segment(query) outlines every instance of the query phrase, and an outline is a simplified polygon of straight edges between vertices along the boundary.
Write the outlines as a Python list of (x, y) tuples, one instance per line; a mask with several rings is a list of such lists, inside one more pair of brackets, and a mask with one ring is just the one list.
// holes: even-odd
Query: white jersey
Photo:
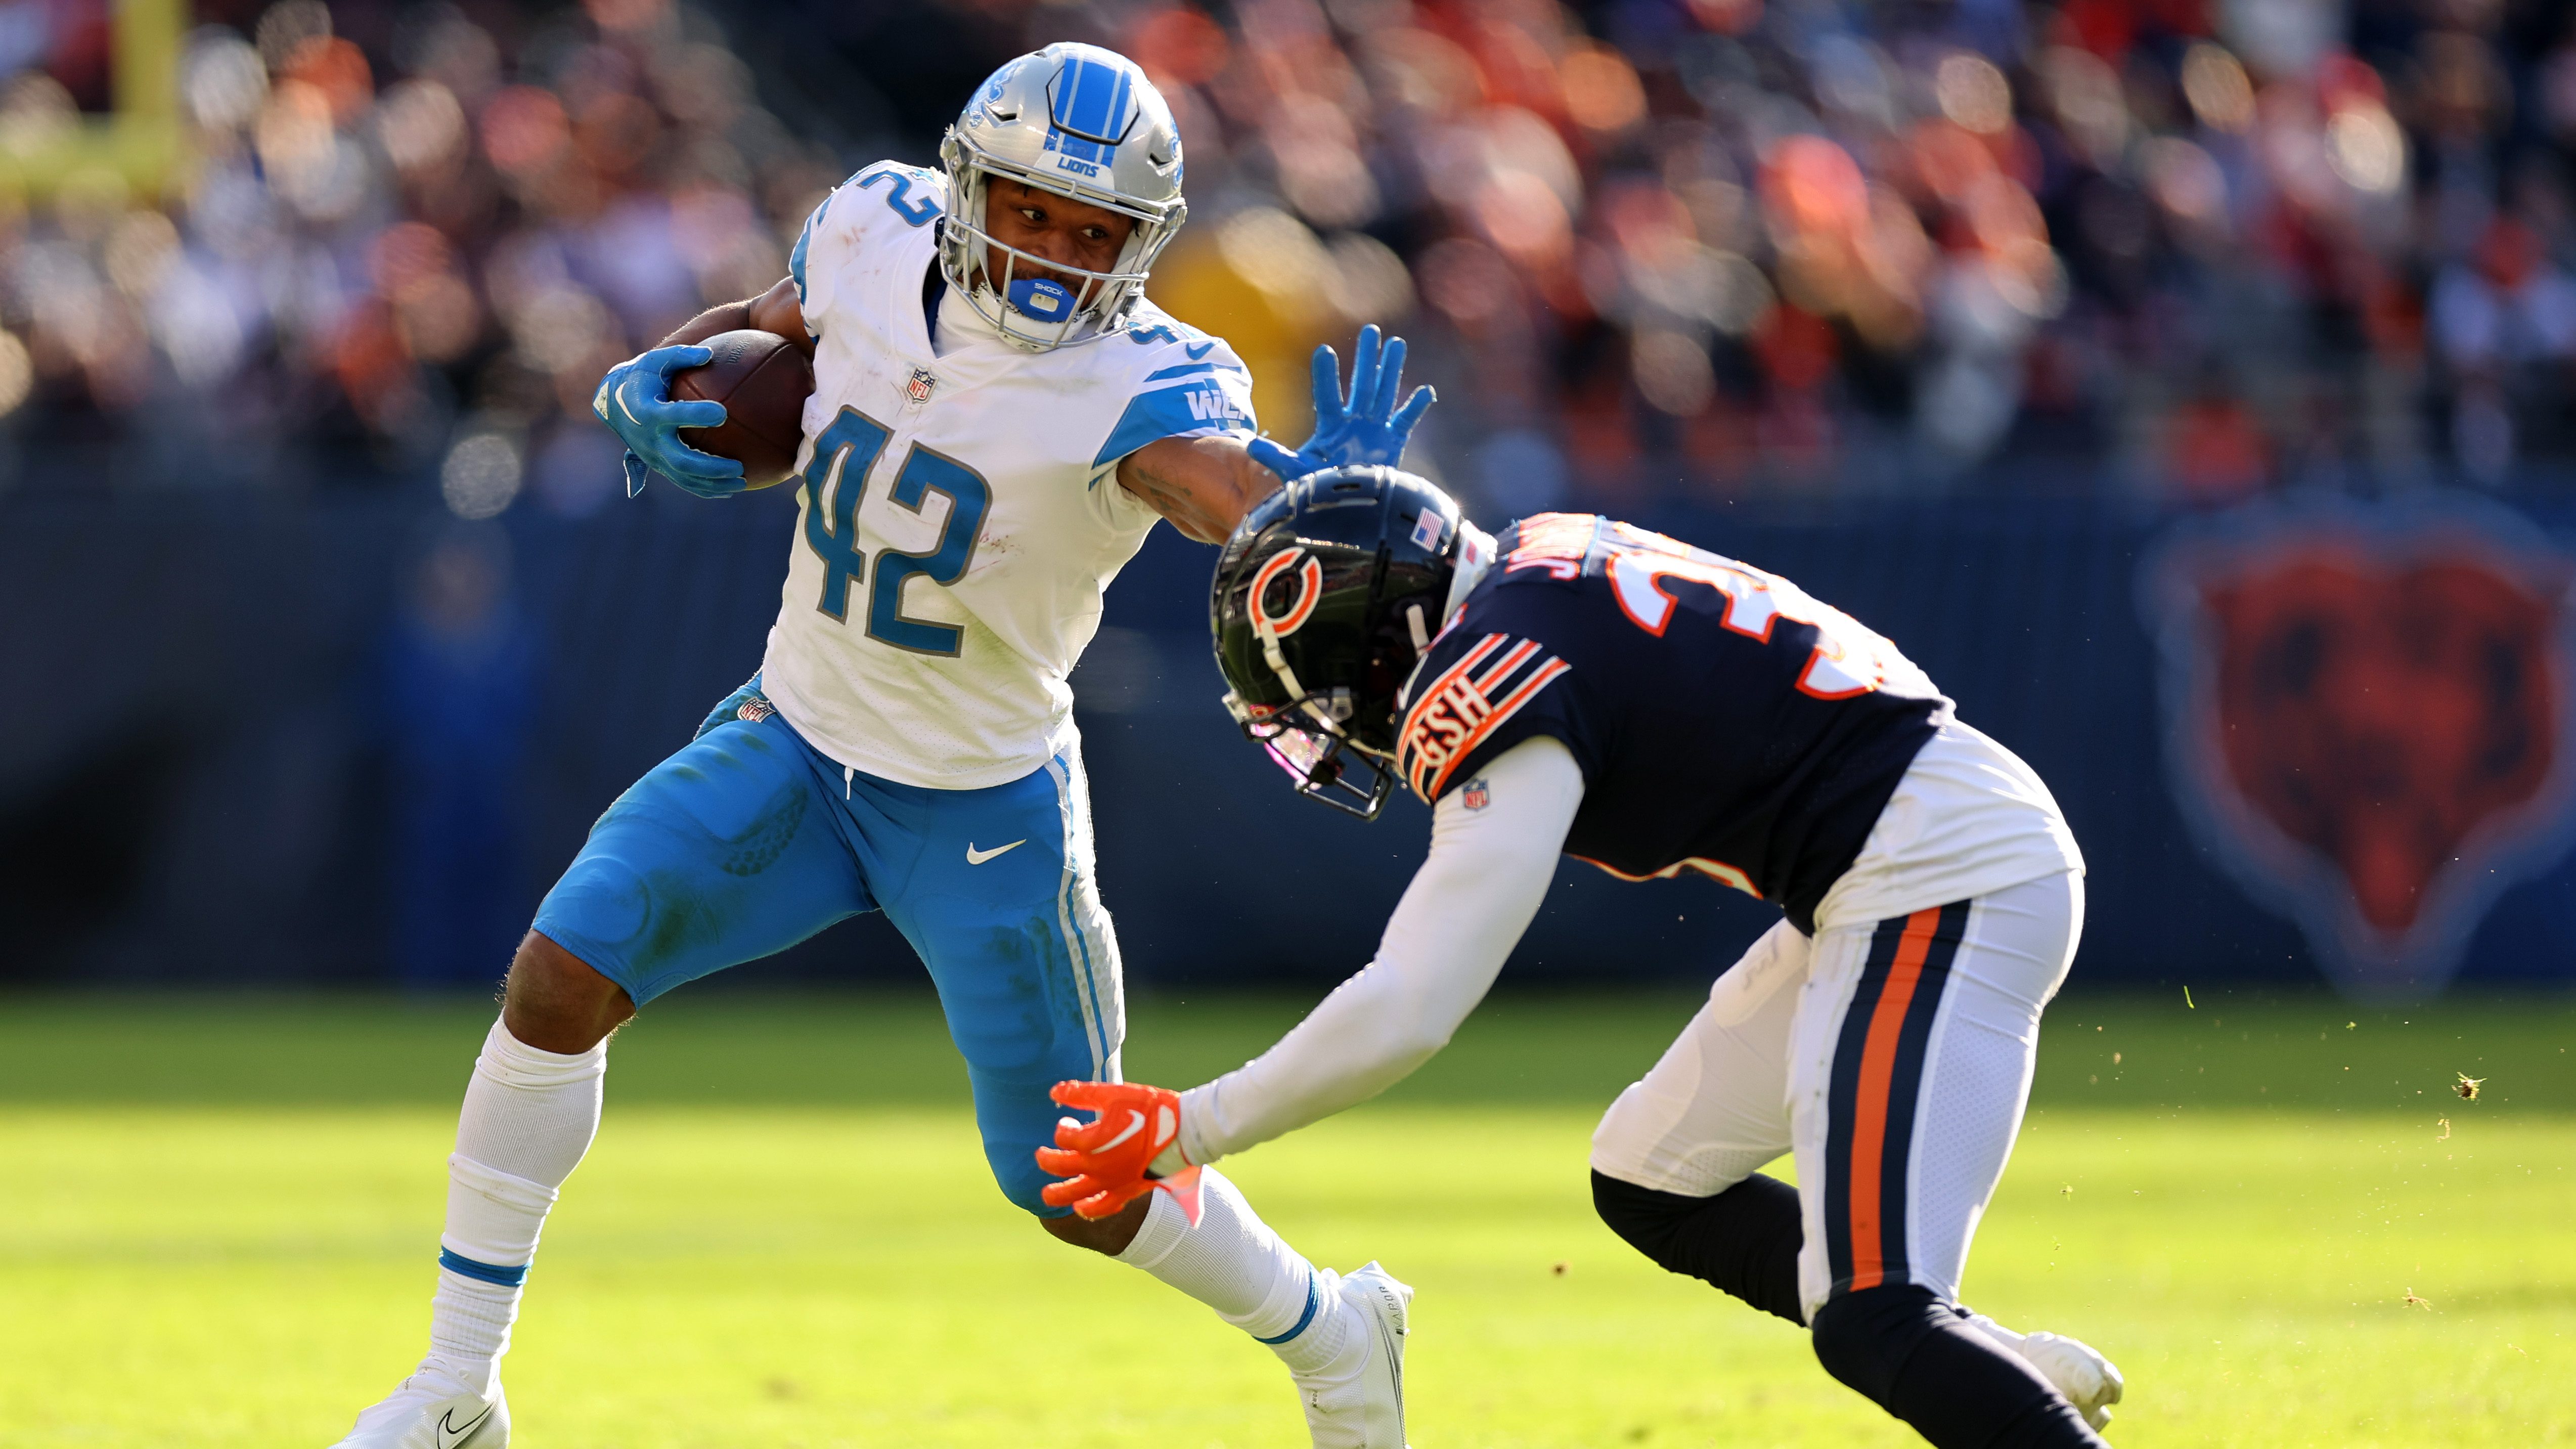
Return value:
[(1123, 456), (1157, 439), (1253, 430), (1249, 373), (1228, 346), (1141, 301), (1127, 331), (1039, 354), (1016, 349), (986, 328), (956, 327), (935, 351), (925, 297), (949, 183), (941, 173), (884, 162), (857, 173), (819, 205), (795, 248), (790, 267), (817, 350), (799, 460), (800, 527), (762, 670), (765, 694), (815, 748), (846, 766), (899, 783), (963, 791), (1022, 778), (1076, 740), (1067, 677), (1097, 629), (1104, 591), (1159, 516), (1114, 480)]

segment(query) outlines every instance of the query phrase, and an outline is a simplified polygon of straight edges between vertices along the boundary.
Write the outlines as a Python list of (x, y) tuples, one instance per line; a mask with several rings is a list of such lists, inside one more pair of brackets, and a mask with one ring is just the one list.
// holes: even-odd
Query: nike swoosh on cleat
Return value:
[(454, 1409), (448, 1410), (442, 1417), (437, 1429), (437, 1449), (451, 1449), (464, 1443), (489, 1418), (493, 1407), (487, 1401), (471, 1421), (461, 1427), (454, 1423)]
[(970, 841), (966, 848), (966, 860), (971, 865), (980, 865), (1026, 843), (1026, 838), (989, 850), (979, 851)]
[(1185, 353), (1193, 362), (1202, 359), (1213, 349), (1215, 343), (1211, 341), (1185, 347)]

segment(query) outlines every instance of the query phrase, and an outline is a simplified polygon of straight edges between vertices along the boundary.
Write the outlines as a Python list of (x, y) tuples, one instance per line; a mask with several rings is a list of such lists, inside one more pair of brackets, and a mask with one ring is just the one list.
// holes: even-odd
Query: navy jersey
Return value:
[(1582, 769), (1587, 788), (1564, 849), (1625, 879), (1669, 877), (1692, 868), (1782, 907), (1799, 929), (1812, 934), (1815, 905), (1856, 857), (1910, 762), (1948, 714), (1951, 703), (1890, 642), (1776, 575), (1598, 515), (1547, 514), (1527, 519), (1497, 539), (1497, 560), (1427, 651), (1399, 699), (1398, 771), (1426, 803), (1471, 783), (1481, 763), (1537, 734), (1562, 740)]

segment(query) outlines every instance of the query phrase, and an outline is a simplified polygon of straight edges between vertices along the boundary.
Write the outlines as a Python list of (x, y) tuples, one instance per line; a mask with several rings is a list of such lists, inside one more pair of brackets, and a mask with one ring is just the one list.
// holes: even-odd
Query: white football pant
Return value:
[(2006, 1164), (2027, 1103), (2041, 1013), (2065, 977), (2081, 929), (2082, 875), (2072, 870), (1886, 920), (1821, 920), (1812, 940), (1782, 920), (1715, 982), (1708, 1000), (1657, 1064), (1612, 1105), (1594, 1135), (1593, 1168), (1642, 1187), (1689, 1196), (1714, 1196), (1785, 1152), (1793, 1152), (1804, 1219), (1799, 1286), (1808, 1319), (1832, 1296), (1890, 1283), (1915, 1283), (1955, 1303), (1970, 1240)]

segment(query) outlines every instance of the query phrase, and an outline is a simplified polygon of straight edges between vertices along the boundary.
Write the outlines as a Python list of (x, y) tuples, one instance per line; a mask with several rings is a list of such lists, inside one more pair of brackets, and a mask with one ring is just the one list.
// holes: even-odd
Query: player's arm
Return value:
[(1375, 960), (1343, 984), (1273, 1047), (1243, 1067), (1177, 1096), (1140, 1084), (1066, 1083), (1057, 1100), (1099, 1112), (1098, 1122), (1060, 1125), (1055, 1149), (1040, 1149), (1040, 1166), (1070, 1181), (1045, 1188), (1048, 1202), (1103, 1217), (1151, 1186), (1147, 1178), (1231, 1155), (1367, 1100), (1404, 1078), (1443, 1047), (1490, 987), (1544, 898), (1584, 790), (1581, 768), (1561, 741), (1541, 735), (1510, 748), (1479, 770), (1486, 804), (1470, 811), (1464, 790), (1450, 792), (1435, 808), (1431, 849), (1389, 921)]
[(811, 359), (816, 352), (816, 340), (806, 327), (797, 288), (792, 278), (784, 278), (758, 297), (708, 308), (665, 337), (661, 346), (693, 345), (724, 332), (752, 328), (782, 337)]
[(1116, 469), (1119, 484), (1195, 542), (1222, 544), (1251, 507), (1281, 485), (1278, 475), (1253, 460), (1241, 436), (1208, 435), (1163, 438), (1130, 452)]
[(1508, 749), (1476, 772), (1486, 787), (1483, 809), (1467, 809), (1467, 790), (1453, 790), (1435, 806), (1431, 849), (1388, 922), (1375, 961), (1336, 990), (1273, 1048), (1245, 1066), (1183, 1094), (1182, 1147), (1189, 1160), (1204, 1162), (1251, 1147), (1376, 1096), (1438, 1052), (1485, 994), (1546, 896), (1584, 790), (1582, 771), (1563, 742), (1539, 735)]

